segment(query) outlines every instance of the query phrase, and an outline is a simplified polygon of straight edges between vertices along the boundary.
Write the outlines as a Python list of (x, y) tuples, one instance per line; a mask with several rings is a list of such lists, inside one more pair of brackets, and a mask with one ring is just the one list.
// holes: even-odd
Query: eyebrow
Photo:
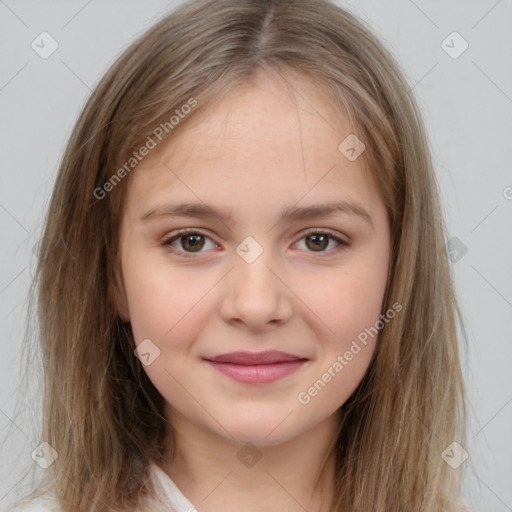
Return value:
[[(366, 209), (359, 204), (353, 202), (343, 201), (330, 203), (310, 205), (305, 207), (299, 207), (293, 206), (284, 208), (280, 214), (280, 221), (290, 222), (320, 219), (338, 214), (356, 216), (362, 219), (372, 227), (374, 227), (372, 218)], [(154, 218), (169, 217), (192, 217), (202, 219), (216, 217), (230, 223), (235, 223), (231, 212), (223, 211), (213, 206), (202, 203), (182, 203), (178, 204), (167, 204), (153, 208), (144, 213), (139, 219), (146, 221)]]

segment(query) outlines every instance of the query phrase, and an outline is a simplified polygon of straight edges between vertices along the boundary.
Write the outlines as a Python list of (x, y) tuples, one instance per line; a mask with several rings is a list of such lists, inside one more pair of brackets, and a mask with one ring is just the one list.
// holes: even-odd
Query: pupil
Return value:
[[(184, 247), (188, 245), (190, 249), (198, 248), (201, 249), (205, 242), (201, 243), (202, 235), (198, 234), (192, 234), (184, 237), (186, 241)], [(325, 249), (326, 246), (325, 243), (328, 239), (328, 237), (324, 235), (314, 234), (307, 237), (312, 241), (312, 245), (308, 244), (311, 248), (320, 248)]]
[[(203, 244), (200, 243), (200, 239), (202, 235), (197, 234), (193, 234), (191, 235), (187, 235), (185, 238), (186, 241), (185, 246), (189, 245), (191, 249), (192, 248), (197, 248), (197, 247), (201, 248)], [(192, 243), (189, 243), (191, 239), (192, 241), (193, 239)]]
[[(326, 241), (328, 237), (323, 235), (315, 234), (314, 234), (309, 237), (313, 240), (314, 239), (322, 239), (313, 243), (313, 247), (316, 248), (321, 247), (321, 248), (325, 248), (325, 241)], [(324, 242), (324, 245), (322, 246), (322, 242)]]

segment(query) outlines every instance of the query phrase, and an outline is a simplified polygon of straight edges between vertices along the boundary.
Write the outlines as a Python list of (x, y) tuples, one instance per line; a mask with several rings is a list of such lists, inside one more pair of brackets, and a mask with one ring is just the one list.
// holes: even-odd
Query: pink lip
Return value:
[(299, 360), (304, 358), (295, 355), (274, 350), (258, 352), (237, 352), (227, 353), (216, 356), (204, 358), (210, 361), (228, 363), (232, 363), (240, 365), (260, 365)]
[(283, 377), (297, 370), (307, 359), (277, 351), (268, 351), (259, 353), (241, 352), (235, 352), (204, 359), (216, 369), (228, 376), (240, 382), (253, 383), (265, 383), (274, 381)]

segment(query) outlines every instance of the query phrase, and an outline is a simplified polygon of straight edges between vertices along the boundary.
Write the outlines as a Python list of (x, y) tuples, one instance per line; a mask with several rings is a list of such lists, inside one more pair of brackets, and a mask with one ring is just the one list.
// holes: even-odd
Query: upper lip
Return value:
[(274, 363), (298, 360), (306, 359), (299, 356), (274, 350), (269, 351), (259, 352), (235, 352), (227, 353), (212, 357), (204, 358), (207, 360), (217, 362), (221, 362), (245, 365), (270, 364)]

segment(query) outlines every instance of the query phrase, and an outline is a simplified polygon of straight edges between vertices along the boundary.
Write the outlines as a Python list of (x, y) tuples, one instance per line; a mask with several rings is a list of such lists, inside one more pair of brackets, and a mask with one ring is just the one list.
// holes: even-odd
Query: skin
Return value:
[[(377, 337), (371, 339), (308, 404), (299, 403), (298, 394), (309, 389), (350, 347), (357, 335), (380, 318), (390, 253), (390, 232), (385, 207), (361, 157), (351, 162), (337, 149), (341, 141), (353, 132), (342, 116), (334, 114), (328, 97), (303, 77), (289, 75), (287, 82), (262, 71), (254, 82), (238, 88), (193, 118), (142, 163), (130, 178), (121, 228), (120, 253), (123, 287), (117, 290), (120, 316), (131, 324), (137, 345), (148, 338), (161, 352), (144, 370), (166, 401), (165, 415), (175, 428), (176, 455), (162, 467), (199, 511), (328, 511), (333, 492), (334, 460), (329, 457), (320, 489), (313, 489), (321, 461), (336, 430), (338, 410), (360, 383), (370, 363)], [(234, 351), (259, 352), (274, 349), (309, 359), (297, 371), (269, 384), (239, 383), (207, 364), (202, 358)], [(305, 206), (343, 200), (358, 204), (370, 214), (372, 225), (357, 215), (337, 213), (326, 218), (288, 222), (280, 219), (279, 212), (285, 206)], [(205, 219), (163, 216), (140, 220), (148, 210), (172, 202), (202, 202), (231, 212), (235, 224), (212, 215)], [(175, 238), (173, 248), (191, 256), (181, 256), (161, 243), (181, 228), (197, 228), (204, 232), (196, 252), (186, 236)], [(251, 264), (238, 255), (235, 249), (250, 235), (264, 251)], [(304, 233), (308, 228), (322, 228), (350, 244), (343, 247), (331, 237), (315, 250), (315, 236)], [(248, 468), (236, 455), (245, 443), (253, 443), (249, 453), (261, 455), (260, 461)]]

